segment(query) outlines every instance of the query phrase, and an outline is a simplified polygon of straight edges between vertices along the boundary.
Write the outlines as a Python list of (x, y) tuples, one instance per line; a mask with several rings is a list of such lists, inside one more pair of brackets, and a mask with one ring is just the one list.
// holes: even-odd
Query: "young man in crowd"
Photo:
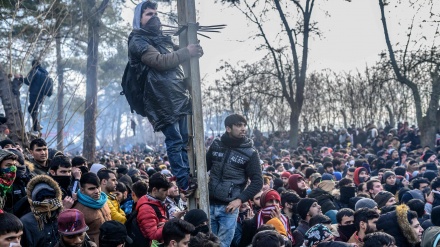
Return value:
[(348, 241), (348, 243), (353, 243), (357, 245), (359, 247), (363, 247), (363, 240), (366, 234), (375, 232), (376, 230), (376, 223), (379, 219), (379, 215), (376, 210), (367, 208), (361, 208), (354, 213), (354, 223), (356, 228), (356, 232), (352, 235)]
[(309, 222), (312, 217), (317, 215), (322, 214), (321, 207), (317, 202), (316, 199), (308, 198), (303, 198), (298, 202), (297, 207), (297, 211), (298, 215), (302, 218), (298, 226), (292, 234), (294, 239), (295, 239), (295, 245), (293, 245), (297, 247), (301, 246), (304, 242), (304, 238), (305, 234), (310, 227)]
[(123, 224), (127, 221), (126, 216), (124, 212), (121, 208), (119, 203), (115, 195), (111, 194), (116, 191), (116, 186), (118, 183), (115, 173), (109, 170), (100, 170), (97, 174), (100, 180), (100, 185), (102, 189), (102, 190), (107, 196), (107, 203), (109, 208), (111, 212), (111, 219), (122, 223)]
[(43, 175), (48, 174), (50, 161), (48, 158), (48, 149), (47, 144), (43, 139), (39, 138), (32, 140), (30, 144), (30, 149), (29, 151), (32, 156), (32, 158), (30, 161), (34, 164), (35, 170), (34, 168), (34, 173), (38, 175)]
[(23, 233), (23, 224), (15, 215), (8, 213), (4, 212), (0, 212), (0, 247), (8, 247), (15, 246), (19, 247)]
[(246, 119), (242, 116), (237, 114), (232, 114), (226, 118), (224, 123), (226, 131), (220, 139), (215, 139), (208, 151), (206, 156), (207, 162), (207, 169), (210, 173), (209, 185), (211, 224), (211, 229), (214, 234), (218, 236), (223, 247), (229, 247), (233, 238), (236, 226), (240, 205), (245, 202), (251, 199), (260, 191), (263, 186), (263, 181), (259, 155), (253, 145), (252, 140), (246, 137), (247, 123)]
[(59, 242), (54, 247), (96, 247), (97, 245), (93, 242), (89, 241), (86, 231), (88, 230), (88, 226), (86, 225), (83, 213), (75, 209), (68, 209), (62, 212), (61, 212), (58, 218), (58, 232), (60, 236)]
[(93, 173), (87, 173), (82, 176), (80, 182), (81, 188), (77, 195), (78, 199), (76, 203), (73, 208), (79, 210), (84, 214), (86, 223), (86, 225), (90, 228), (86, 231), (92, 241), (99, 245), (99, 229), (102, 224), (107, 221), (111, 220), (111, 213), (109, 207), (107, 203), (107, 195), (101, 191), (100, 183), (99, 179), (97, 175)]

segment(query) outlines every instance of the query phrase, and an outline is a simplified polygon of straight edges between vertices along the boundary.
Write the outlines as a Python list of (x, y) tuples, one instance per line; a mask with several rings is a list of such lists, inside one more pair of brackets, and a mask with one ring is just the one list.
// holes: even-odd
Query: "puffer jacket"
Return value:
[(119, 222), (123, 224), (125, 224), (126, 220), (127, 220), (126, 216), (124, 212), (121, 208), (119, 203), (115, 197), (115, 196), (111, 194), (107, 194), (108, 198), (107, 203), (111, 213), (111, 219)]
[(179, 64), (190, 59), (188, 48), (183, 48), (173, 52), (173, 45), (170, 37), (165, 36), (155, 36), (143, 29), (132, 30), (128, 40), (130, 73), (134, 73), (137, 75), (131, 75), (131, 78), (137, 78), (140, 88), (143, 92), (143, 100), (144, 110), (137, 113), (148, 118), (155, 131), (160, 131), (164, 126), (174, 123), (182, 117), (191, 113), (192, 109), (190, 93), (183, 80), (184, 76), (183, 71)]
[[(238, 198), (244, 203), (249, 200), (260, 191), (263, 185), (262, 172), (260, 166), (260, 161), (258, 153), (253, 147), (253, 143), (251, 139), (245, 138), (241, 140), (235, 140), (230, 138), (226, 132), (221, 139), (215, 139), (207, 153), (207, 170), (210, 171), (209, 190), (211, 204), (224, 205)], [(250, 179), (250, 184), (246, 187), (248, 179)]]
[[(144, 237), (150, 240), (156, 240), (163, 243), (163, 238), (162, 233), (163, 227), (158, 227), (159, 223), (167, 221), (166, 212), (165, 206), (158, 200), (148, 195), (144, 195), (146, 196), (142, 196), (136, 204), (136, 209), (138, 213), (137, 218), (138, 225)], [(158, 216), (154, 210), (151, 205), (156, 206), (159, 210), (162, 216)]]

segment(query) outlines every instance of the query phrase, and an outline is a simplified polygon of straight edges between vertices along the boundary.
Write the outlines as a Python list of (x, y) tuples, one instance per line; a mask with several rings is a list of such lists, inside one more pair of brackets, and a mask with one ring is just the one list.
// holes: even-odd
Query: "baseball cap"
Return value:
[(73, 235), (87, 231), (89, 229), (85, 222), (84, 215), (83, 213), (76, 209), (68, 209), (61, 212), (58, 217), (58, 232), (62, 235)]
[(109, 242), (124, 241), (130, 244), (134, 242), (133, 241), (128, 235), (126, 228), (122, 223), (112, 220), (111, 221), (107, 221), (102, 224), (100, 228), (100, 234), (99, 236), (100, 242)]

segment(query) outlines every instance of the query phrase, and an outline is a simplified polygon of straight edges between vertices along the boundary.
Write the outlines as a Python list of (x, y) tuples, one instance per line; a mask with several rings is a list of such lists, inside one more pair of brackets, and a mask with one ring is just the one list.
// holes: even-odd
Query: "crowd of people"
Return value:
[[(416, 145), (408, 138), (411, 128), (385, 130), (378, 127), (375, 138), (357, 139), (351, 133), (342, 139), (351, 141), (330, 143), (336, 137), (352, 132), (345, 130), (308, 132), (308, 139), (302, 137), (298, 148), (287, 148), (282, 134), (267, 137), (255, 130), (251, 138), (246, 135), (247, 123), (243, 115), (233, 114), (225, 118), (226, 133), (210, 142), (206, 157), (209, 179), (208, 187), (209, 191), (209, 212), (187, 208), (188, 194), (183, 193), (176, 183), (176, 178), (166, 154), (136, 154), (108, 153), (90, 163), (81, 156), (72, 157), (59, 151), (48, 148), (47, 143), (39, 138), (32, 141), (28, 153), (9, 139), (1, 140), (0, 161), (0, 246), (58, 246), (250, 246), (400, 246), (437, 246), (440, 238), (440, 207), (439, 148), (434, 150)], [(385, 140), (380, 139), (385, 134)]]
[[(288, 133), (278, 132), (267, 136), (255, 128), (252, 137), (247, 136), (247, 121), (242, 115), (233, 114), (224, 119), (225, 133), (217, 138), (207, 138), (206, 171), (196, 171), (209, 176), (208, 184), (198, 184), (190, 173), (187, 150), (188, 136), (187, 115), (191, 113), (191, 97), (184, 83), (184, 76), (179, 64), (203, 56), (203, 48), (197, 43), (176, 50), (170, 38), (162, 34), (156, 2), (144, 1), (136, 6), (133, 22), (133, 30), (128, 40), (129, 58), (122, 85), (131, 109), (149, 120), (156, 131), (162, 131), (165, 136), (166, 154), (138, 153), (109, 153), (90, 161), (81, 156), (73, 156), (49, 148), (45, 140), (36, 137), (24, 152), (20, 146), (8, 139), (0, 141), (0, 246), (47, 247), (123, 246), (134, 247), (156, 246), (269, 247), (291, 246), (300, 247), (350, 246), (365, 247), (433, 247), (440, 246), (440, 190), (439, 165), (440, 137), (435, 148), (421, 146), (419, 129), (405, 122), (392, 127), (388, 122), (380, 129), (372, 123), (362, 128), (354, 125), (336, 130), (332, 125), (298, 133), (298, 145), (289, 144)], [(187, 209), (187, 201), (200, 186), (207, 186), (209, 193), (209, 213), (199, 209)], [(33, 119), (33, 132), (40, 131), (37, 108), (45, 99), (31, 96), (29, 111)], [(41, 75), (47, 77), (47, 73), (41, 69)]]

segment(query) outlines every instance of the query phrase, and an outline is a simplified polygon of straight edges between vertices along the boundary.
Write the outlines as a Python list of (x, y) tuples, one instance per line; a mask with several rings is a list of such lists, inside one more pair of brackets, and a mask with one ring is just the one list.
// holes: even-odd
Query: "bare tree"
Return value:
[[(413, 22), (409, 28), (408, 40), (402, 54), (400, 64), (396, 57), (396, 53), (390, 38), (385, 11), (385, 7), (389, 2), (385, 0), (379, 0), (379, 5), (381, 13), (382, 24), (388, 52), (391, 65), (396, 77), (397, 81), (411, 89), (416, 111), (416, 118), (422, 134), (421, 139), (423, 145), (434, 148), (435, 140), (435, 135), (439, 126), (438, 118), (439, 112), (440, 86), (440, 56), (438, 49), (434, 44), (428, 49), (423, 49), (413, 52), (409, 49), (411, 44), (412, 32), (416, 28)], [(425, 112), (423, 106), (422, 94), (420, 88), (423, 83), (416, 81), (413, 73), (421, 66), (426, 66), (430, 79), (429, 79), (431, 89), (429, 95), (429, 101)], [(428, 1), (419, 4), (429, 4), (434, 5), (434, 1)], [(439, 16), (431, 12), (431, 17)], [(436, 33), (438, 34), (438, 28)]]

